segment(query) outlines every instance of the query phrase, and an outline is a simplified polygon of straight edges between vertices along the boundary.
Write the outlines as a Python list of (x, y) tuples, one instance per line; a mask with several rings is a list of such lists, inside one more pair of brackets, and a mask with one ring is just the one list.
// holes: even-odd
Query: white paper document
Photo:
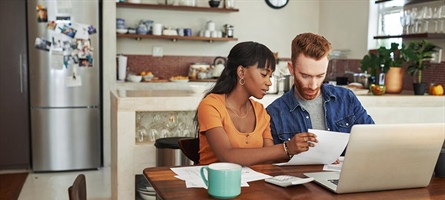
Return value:
[[(207, 188), (204, 182), (201, 177), (200, 173), (200, 169), (204, 166), (189, 166), (185, 167), (179, 167), (169, 168), (178, 175), (174, 177), (185, 181), (187, 189), (188, 188)], [(249, 186), (247, 182), (253, 181), (260, 180), (271, 177), (271, 176), (261, 173), (255, 171), (250, 168), (246, 167), (242, 167), (241, 178), (241, 187), (247, 187)]]
[(349, 138), (349, 134), (345, 133), (330, 131), (310, 129), (307, 131), (317, 135), (318, 143), (315, 143), (315, 147), (310, 147), (308, 151), (298, 154), (294, 155), (291, 160), (286, 163), (279, 163), (275, 165), (300, 165), (323, 164), (330, 164), (337, 160), (345, 148), (348, 142)]

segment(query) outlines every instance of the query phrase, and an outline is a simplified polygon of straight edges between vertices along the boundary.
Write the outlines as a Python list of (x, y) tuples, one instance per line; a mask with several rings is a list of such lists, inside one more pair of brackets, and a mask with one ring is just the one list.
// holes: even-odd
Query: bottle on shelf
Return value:
[(384, 68), (384, 64), (381, 64), (380, 66), (381, 68), (379, 76), (379, 85), (385, 85), (385, 77)]

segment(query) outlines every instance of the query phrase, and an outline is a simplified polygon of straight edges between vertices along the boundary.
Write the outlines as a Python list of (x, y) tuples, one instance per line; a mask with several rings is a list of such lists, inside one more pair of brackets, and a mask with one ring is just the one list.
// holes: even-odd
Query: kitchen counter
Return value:
[(210, 88), (216, 83), (212, 81), (190, 81), (185, 83), (177, 82), (141, 82), (137, 83), (131, 82), (124, 82), (118, 81), (117, 84), (117, 90), (189, 90), (189, 85), (204, 85), (209, 87)]
[[(157, 90), (132, 90), (118, 89), (120, 90), (110, 92), (111, 108), (111, 154), (112, 186), (111, 190), (113, 199), (133, 199), (135, 196), (135, 179), (134, 175), (141, 174), (143, 169), (149, 167), (154, 167), (156, 164), (156, 149), (153, 142), (140, 143), (136, 143), (135, 138), (136, 111), (195, 111), (204, 94), (193, 93), (189, 89)], [(433, 96), (429, 95), (419, 96), (412, 95), (411, 92), (405, 92), (395, 95), (389, 94), (381, 96), (375, 96), (371, 94), (358, 95), (357, 97), (368, 112), (372, 116), (376, 123), (382, 124), (399, 123), (420, 123), (424, 122), (445, 123), (445, 96)], [(274, 100), (282, 95), (282, 93), (277, 94), (269, 94), (259, 101), (266, 106)], [(148, 84), (160, 84), (158, 83), (134, 83), (143, 85)], [(182, 84), (184, 88), (188, 88), (187, 84)]]

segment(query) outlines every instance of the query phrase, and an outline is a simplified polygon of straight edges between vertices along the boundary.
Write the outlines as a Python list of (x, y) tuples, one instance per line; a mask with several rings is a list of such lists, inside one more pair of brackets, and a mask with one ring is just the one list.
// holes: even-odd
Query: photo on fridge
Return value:
[(45, 39), (37, 37), (35, 41), (35, 46), (37, 49), (46, 50), (44, 51), (49, 51), (51, 47), (51, 42), (50, 42)]

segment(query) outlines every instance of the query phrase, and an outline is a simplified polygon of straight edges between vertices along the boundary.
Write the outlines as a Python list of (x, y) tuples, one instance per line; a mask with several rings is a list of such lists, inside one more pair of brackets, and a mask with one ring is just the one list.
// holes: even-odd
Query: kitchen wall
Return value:
[[(282, 9), (272, 9), (262, 0), (235, 0), (235, 7), (241, 11), (233, 13), (218, 13), (196, 12), (127, 8), (116, 8), (115, 0), (103, 0), (103, 38), (104, 42), (103, 55), (104, 121), (104, 166), (110, 166), (110, 91), (116, 88), (116, 53), (147, 55), (152, 54), (152, 46), (159, 46), (163, 48), (164, 55), (197, 56), (227, 56), (229, 51), (237, 42), (252, 40), (265, 44), (274, 52), (278, 52), (280, 57), (290, 58), (290, 42), (297, 34), (305, 32), (312, 32), (321, 34), (331, 41), (334, 49), (350, 49), (351, 53), (348, 58), (360, 59), (366, 54), (368, 38), (367, 34), (369, 1), (365, 0), (358, 1), (354, 0), (290, 0), (287, 6)], [(211, 43), (202, 41), (176, 41), (145, 39), (139, 41), (124, 38), (116, 39), (115, 28), (115, 17), (125, 18), (127, 25), (135, 24), (142, 19), (150, 19), (172, 27), (191, 27), (195, 35), (207, 20), (212, 20), (220, 27), (227, 23), (235, 26), (234, 36), (239, 40), (235, 42), (215, 42)], [(207, 6), (207, 0), (197, 0), (199, 6)], [(151, 0), (142, 0), (143, 3), (157, 3)]]
[[(324, 36), (331, 42), (333, 49), (347, 49), (351, 50), (351, 54), (347, 58), (360, 59), (367, 53), (367, 50), (375, 47), (368, 47), (368, 18), (370, 6), (369, 5), (369, 1), (363, 0), (325, 0), (320, 2), (320, 10), (319, 31), (318, 33)], [(371, 6), (374, 6), (373, 0)], [(374, 46), (374, 43), (369, 44)]]
[[(168, 27), (177, 28), (191, 27), (195, 35), (202, 29), (207, 21), (213, 20), (221, 30), (224, 24), (232, 24), (235, 28), (235, 37), (240, 40), (233, 42), (215, 42), (211, 43), (203, 41), (176, 41), (145, 39), (139, 40), (123, 38), (117, 40), (117, 53), (132, 54), (152, 54), (152, 46), (162, 47), (165, 55), (185, 55), (226, 56), (233, 45), (238, 42), (250, 40), (266, 44), (273, 52), (279, 52), (279, 57), (290, 57), (290, 42), (298, 33), (311, 32), (322, 34), (330, 41), (335, 49), (352, 49), (351, 58), (361, 58), (366, 52), (367, 40), (362, 39), (367, 37), (368, 1), (362, 1), (290, 1), (288, 5), (282, 9), (273, 9), (269, 7), (262, 1), (245, 0), (243, 1), (235, 1), (236, 8), (239, 8), (240, 12), (228, 13), (177, 11), (147, 9), (117, 8), (116, 16), (126, 20), (126, 25), (134, 27), (141, 20), (153, 20)], [(208, 1), (198, 1), (199, 5), (206, 6)], [(142, 1), (149, 3), (150, 1)]]
[[(226, 56), (231, 48), (238, 42), (250, 40), (262, 43), (268, 46), (272, 51), (280, 53), (280, 56), (286, 56), (290, 57), (290, 42), (295, 34), (308, 31), (314, 32), (318, 32), (318, 26), (319, 17), (318, 13), (319, 1), (291, 1), (285, 8), (277, 10), (268, 7), (264, 1), (251, 1), (235, 1), (235, 6), (241, 11), (232, 13), (199, 12), (159, 10), (149, 9), (118, 8), (116, 15), (121, 18), (124, 18), (129, 25), (135, 24), (142, 19), (150, 19), (172, 28), (187, 27), (192, 28), (194, 36), (198, 33), (198, 30), (202, 29), (208, 20), (214, 21), (218, 27), (222, 29), (223, 24), (230, 24), (234, 25), (234, 34), (238, 41), (230, 42), (215, 42), (211, 43), (203, 41), (181, 41), (173, 42), (166, 40), (153, 40), (145, 39), (138, 41), (131, 39), (118, 39), (117, 44), (118, 53), (131, 54), (152, 54), (152, 46), (158, 46), (163, 47), (164, 55), (186, 55), (219, 56)], [(207, 6), (207, 1), (198, 1), (199, 6)]]

